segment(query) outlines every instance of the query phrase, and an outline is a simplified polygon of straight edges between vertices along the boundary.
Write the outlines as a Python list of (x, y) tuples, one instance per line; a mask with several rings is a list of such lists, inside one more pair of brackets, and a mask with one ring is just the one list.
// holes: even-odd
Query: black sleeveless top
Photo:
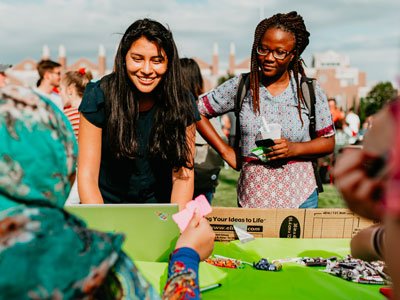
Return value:
[[(105, 96), (100, 86), (100, 81), (87, 85), (79, 110), (89, 122), (98, 127), (102, 128), (102, 142), (101, 159), (99, 177), (99, 188), (105, 203), (169, 203), (172, 189), (172, 167), (167, 162), (160, 159), (149, 157), (148, 152), (149, 141), (156, 109), (156, 104), (148, 111), (144, 112), (140, 112), (138, 121), (136, 126), (138, 141), (138, 157), (134, 159), (123, 158), (117, 159), (111, 152), (106, 128), (107, 122), (104, 107)], [(195, 119), (199, 121), (200, 117), (197, 107), (194, 102), (195, 110)]]

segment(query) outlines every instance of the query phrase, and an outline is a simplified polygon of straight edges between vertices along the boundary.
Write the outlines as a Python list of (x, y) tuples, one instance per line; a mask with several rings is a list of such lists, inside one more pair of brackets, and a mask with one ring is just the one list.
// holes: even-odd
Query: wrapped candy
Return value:
[(364, 261), (360, 259), (356, 259), (348, 255), (344, 259), (336, 261), (331, 261), (327, 260), (326, 269), (321, 271), (323, 271), (328, 273), (342, 278), (346, 280), (366, 284), (376, 284), (381, 285), (386, 284), (390, 282), (390, 277), (383, 272), (384, 267), (384, 263), (378, 261), (370, 263)]
[(276, 261), (276, 262), (269, 263), (267, 259), (263, 258), (257, 262), (253, 263), (253, 267), (259, 270), (272, 271), (279, 271), (282, 269), (282, 265), (281, 263)]
[(219, 267), (229, 268), (236, 269), (243, 269), (245, 264), (249, 265), (258, 270), (271, 271), (280, 271), (282, 268), (282, 264), (277, 261), (270, 263), (266, 258), (262, 258), (257, 262), (251, 263), (244, 261), (232, 258), (222, 256), (218, 255), (214, 255), (214, 256), (207, 258), (205, 262), (213, 265)]
[(205, 262), (218, 267), (230, 268), (235, 269), (239, 269), (244, 268), (242, 261), (231, 258), (223, 257), (217, 256), (219, 257), (213, 256), (215, 257), (210, 257), (205, 260)]

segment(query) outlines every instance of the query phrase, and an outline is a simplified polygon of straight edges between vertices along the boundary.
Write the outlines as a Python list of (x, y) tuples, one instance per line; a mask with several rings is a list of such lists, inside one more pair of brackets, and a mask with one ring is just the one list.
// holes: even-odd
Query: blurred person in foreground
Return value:
[(364, 138), (363, 149), (346, 149), (338, 159), (334, 171), (336, 185), (346, 201), (350, 209), (361, 216), (382, 222), (380, 224), (363, 230), (354, 237), (351, 242), (352, 255), (365, 260), (373, 260), (382, 259), (386, 261), (393, 284), (393, 299), (400, 299), (400, 258), (399, 254), (400, 248), (400, 126), (400, 98), (397, 98), (374, 117), (373, 125)]
[[(88, 229), (83, 221), (62, 209), (68, 195), (75, 172), (77, 146), (73, 130), (65, 115), (49, 99), (40, 97), (31, 90), (18, 87), (9, 86), (0, 90), (0, 275), (0, 299), (160, 299), (158, 293), (142, 276), (134, 264), (121, 249), (124, 238), (123, 234), (105, 233)], [(162, 297), (165, 299), (199, 299), (198, 276), (199, 261), (206, 258), (212, 251), (214, 235), (206, 219), (195, 216), (177, 241), (176, 248), (171, 257), (168, 270), (169, 276)]]

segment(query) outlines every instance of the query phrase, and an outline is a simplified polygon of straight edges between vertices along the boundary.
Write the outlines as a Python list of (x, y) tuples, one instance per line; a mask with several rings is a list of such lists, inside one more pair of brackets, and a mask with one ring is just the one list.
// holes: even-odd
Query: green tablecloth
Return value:
[[(222, 287), (202, 293), (202, 299), (303, 299), (307, 300), (314, 299), (386, 299), (378, 293), (380, 286), (360, 284), (348, 281), (320, 271), (322, 267), (308, 267), (292, 263), (285, 263), (282, 271), (276, 272), (258, 271), (247, 265), (244, 269), (231, 269), (214, 267), (203, 262), (200, 266), (200, 286), (204, 287), (214, 283), (221, 283)], [(213, 253), (251, 262), (256, 261), (263, 257), (273, 260), (274, 259), (305, 256), (312, 257), (321, 256), (326, 258), (332, 256), (343, 257), (349, 253), (349, 239), (288, 239), (260, 238), (245, 244), (236, 241), (228, 243), (216, 243)], [(135, 262), (153, 285), (161, 290), (165, 282), (167, 274), (167, 263)]]

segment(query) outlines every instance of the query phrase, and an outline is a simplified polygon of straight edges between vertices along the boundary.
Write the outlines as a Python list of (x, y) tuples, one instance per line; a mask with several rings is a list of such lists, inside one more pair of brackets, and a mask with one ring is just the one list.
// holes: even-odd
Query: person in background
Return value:
[(127, 30), (120, 41), (115, 60), (114, 71), (97, 82), (87, 85), (80, 108), (81, 115), (79, 136), (78, 181), (79, 194), (82, 203), (178, 203), (181, 209), (192, 199), (194, 186), (193, 162), (195, 147), (196, 120), (200, 119), (194, 103), (182, 84), (182, 76), (178, 53), (171, 31), (158, 22), (148, 19), (136, 20)]
[(7, 77), (6, 73), (7, 69), (11, 68), (12, 66), (13, 65), (5, 64), (0, 64), (0, 88), (5, 87), (7, 83), (6, 81)]
[(64, 104), (64, 113), (68, 118), (74, 130), (75, 135), (78, 140), (79, 132), (79, 125), (80, 115), (78, 109), (81, 103), (83, 95), (85, 89), (87, 84), (93, 79), (92, 73), (84, 68), (81, 68), (77, 71), (69, 71), (64, 74), (61, 81), (60, 90), (60, 95), (62, 100)]
[(233, 133), (232, 126), (232, 122), (229, 113), (225, 114), (220, 116), (222, 128), (224, 135), (228, 140), (229, 145), (233, 145), (231, 146), (235, 145), (233, 143), (231, 144), (231, 140), (230, 138), (232, 131)]
[(58, 63), (51, 60), (41, 60), (37, 65), (37, 69), (39, 74), (39, 78), (37, 82), (37, 88), (34, 89), (35, 92), (42, 96), (46, 97), (52, 101), (59, 109), (63, 109), (64, 105), (59, 94), (58, 88), (59, 88), (61, 80), (61, 65)]
[[(295, 12), (284, 14), (277, 14), (257, 24), (251, 55), (250, 89), (245, 97), (239, 115), (240, 120), (241, 146), (240, 153), (222, 141), (210, 125), (208, 119), (234, 110), (239, 81), (239, 76), (234, 77), (208, 93), (199, 97), (198, 106), (202, 119), (197, 124), (200, 133), (234, 169), (241, 169), (238, 185), (238, 201), (240, 206), (248, 208), (304, 208), (317, 207), (318, 201), (317, 184), (311, 159), (331, 153), (334, 148), (334, 129), (326, 97), (318, 83), (315, 90), (316, 98), (315, 110), (316, 114), (316, 138), (311, 140), (309, 130), (309, 121), (308, 114), (300, 88), (300, 80), (304, 72), (301, 56), (309, 42), (309, 35), (302, 17)], [(282, 128), (282, 138), (273, 140), (274, 144), (265, 155), (266, 163), (252, 155), (252, 151), (256, 146), (255, 141), (260, 137), (259, 130), (263, 125), (262, 117), (269, 123), (279, 123)]]
[(362, 143), (365, 135), (367, 132), (372, 126), (373, 119), (373, 115), (368, 115), (370, 116), (367, 116), (362, 125), (359, 132), (358, 137), (359, 142)]
[(235, 145), (236, 131), (236, 117), (234, 112), (231, 111), (219, 117), (221, 118), (222, 128), (224, 133), (228, 140), (228, 144), (232, 147), (236, 146)]
[(354, 237), (351, 242), (351, 249), (354, 256), (367, 260), (384, 259), (388, 266), (393, 285), (393, 299), (400, 299), (400, 258), (398, 254), (400, 247), (400, 119), (400, 97), (396, 101), (392, 102), (374, 117), (373, 125), (368, 131), (364, 139), (362, 148), (356, 149), (346, 149), (338, 159), (333, 173), (336, 185), (351, 210), (364, 217), (381, 222), (381, 225), (374, 226), (363, 230)]
[[(127, 255), (121, 250), (124, 239), (123, 234), (101, 232), (88, 229), (83, 221), (62, 209), (75, 173), (77, 145), (72, 128), (64, 114), (51, 103), (47, 97), (40, 97), (31, 90), (20, 87), (9, 86), (0, 90), (0, 274), (1, 299), (160, 299), (156, 289), (150, 285)], [(207, 258), (213, 249), (214, 234), (206, 219), (195, 215), (176, 243), (176, 249), (171, 256), (168, 269), (168, 278), (162, 297), (166, 299), (199, 299), (198, 269), (200, 260)]]
[[(195, 142), (196, 146), (196, 153), (194, 161), (194, 170), (195, 174), (194, 181), (194, 197), (204, 194), (208, 201), (211, 202), (218, 184), (218, 178), (221, 168), (223, 165), (223, 160), (215, 150), (197, 133)], [(203, 80), (200, 69), (196, 61), (190, 58), (181, 58), (180, 60), (182, 71), (184, 82), (183, 80), (184, 85), (196, 99), (204, 92), (203, 85)], [(216, 118), (211, 120), (212, 125), (221, 137), (224, 136), (219, 119)]]
[[(64, 114), (66, 115), (72, 126), (77, 140), (78, 139), (79, 133), (79, 126), (80, 116), (78, 108), (82, 100), (82, 98), (86, 85), (91, 81), (93, 77), (90, 71), (86, 71), (86, 68), (81, 68), (77, 71), (69, 71), (64, 74), (61, 81), (60, 88), (60, 95), (65, 107), (64, 108)], [(66, 205), (73, 204), (79, 204), (80, 202), (77, 184), (77, 180), (75, 180), (70, 193), (66, 202)]]
[(344, 114), (337, 106), (336, 99), (334, 98), (329, 98), (328, 101), (330, 113), (331, 113), (334, 124), (336, 124), (336, 122), (340, 122), (343, 118), (344, 120)]
[(352, 134), (352, 136), (357, 138), (360, 128), (360, 119), (358, 115), (354, 113), (354, 109), (355, 108), (351, 107), (348, 112), (345, 118), (346, 121), (348, 125), (351, 130)]
[(336, 159), (340, 153), (341, 149), (349, 145), (350, 143), (350, 137), (346, 131), (346, 128), (348, 128), (348, 126), (345, 120), (343, 118), (341, 121), (337, 121), (335, 124), (335, 131), (336, 129), (335, 138), (335, 146), (332, 161), (332, 167), (335, 163)]

